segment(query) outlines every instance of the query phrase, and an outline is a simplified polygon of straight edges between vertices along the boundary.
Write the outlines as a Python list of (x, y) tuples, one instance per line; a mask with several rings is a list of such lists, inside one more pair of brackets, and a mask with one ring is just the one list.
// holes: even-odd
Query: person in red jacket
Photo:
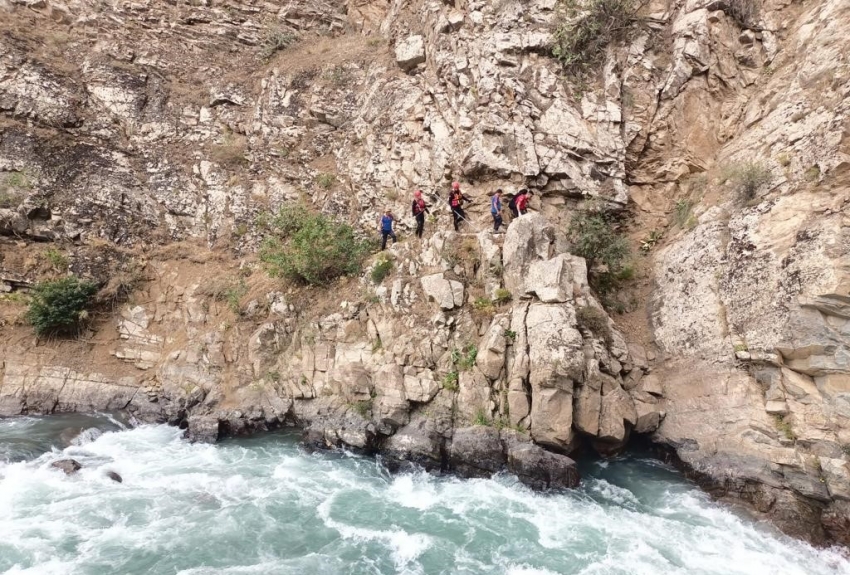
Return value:
[(411, 208), (412, 210), (412, 214), (416, 221), (416, 229), (415, 233), (417, 237), (421, 239), (424, 231), (425, 215), (428, 210), (428, 206), (424, 201), (421, 190), (415, 190)]
[(516, 206), (517, 210), (520, 215), (526, 214), (528, 210), (528, 205), (529, 201), (534, 194), (531, 190), (517, 196), (516, 201)]
[(473, 201), (461, 192), (459, 182), (455, 181), (452, 185), (452, 190), (450, 193), (448, 202), (452, 212), (455, 231), (459, 231), (460, 222), (466, 219), (466, 215), (463, 207), (464, 201)]

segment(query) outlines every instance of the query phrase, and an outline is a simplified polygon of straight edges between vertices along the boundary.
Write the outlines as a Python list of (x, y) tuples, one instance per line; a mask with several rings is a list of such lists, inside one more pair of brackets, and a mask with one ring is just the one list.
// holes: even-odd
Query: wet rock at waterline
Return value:
[(62, 459), (51, 463), (51, 467), (53, 467), (61, 470), (67, 475), (73, 475), (83, 467), (80, 463), (73, 459)]

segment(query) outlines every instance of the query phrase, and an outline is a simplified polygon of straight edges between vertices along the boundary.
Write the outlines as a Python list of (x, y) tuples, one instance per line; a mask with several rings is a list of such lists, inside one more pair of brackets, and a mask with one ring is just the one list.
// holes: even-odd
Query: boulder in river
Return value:
[(54, 467), (60, 469), (67, 475), (72, 475), (78, 471), (83, 467), (80, 463), (73, 459), (61, 459), (63, 460), (58, 460), (51, 463), (51, 467)]
[(116, 472), (112, 471), (106, 471), (106, 476), (116, 482), (120, 483), (124, 482), (121, 476)]

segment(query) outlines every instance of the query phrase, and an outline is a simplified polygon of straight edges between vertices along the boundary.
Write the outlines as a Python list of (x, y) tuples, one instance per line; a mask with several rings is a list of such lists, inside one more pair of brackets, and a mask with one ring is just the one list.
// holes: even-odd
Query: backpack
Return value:
[(509, 209), (513, 211), (514, 210), (516, 210), (516, 203), (519, 196), (515, 194), (510, 200), (508, 204)]

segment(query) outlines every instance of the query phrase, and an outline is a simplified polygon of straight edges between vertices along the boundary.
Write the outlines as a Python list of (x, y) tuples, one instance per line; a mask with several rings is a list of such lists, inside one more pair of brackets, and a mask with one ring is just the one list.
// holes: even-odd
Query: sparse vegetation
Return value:
[(374, 341), (373, 339), (372, 346), (372, 354), (376, 353), (382, 349), (382, 341), (380, 337), (376, 337)]
[(681, 228), (683, 228), (691, 215), (691, 210), (693, 205), (691, 201), (687, 199), (679, 199), (675, 205), (675, 223)]
[(325, 173), (321, 173), (316, 176), (315, 182), (318, 186), (324, 189), (329, 189), (333, 187), (337, 180), (335, 174)]
[(612, 333), (608, 323), (608, 318), (604, 312), (592, 306), (584, 306), (577, 309), (577, 321), (579, 326), (585, 328), (598, 337), (602, 338), (605, 342), (610, 344), (612, 340)]
[(371, 272), (371, 279), (373, 283), (378, 284), (382, 283), (385, 278), (389, 275), (393, 268), (393, 263), (392, 259), (388, 254), (382, 253), (379, 256)]
[(724, 171), (724, 179), (731, 182), (736, 189), (740, 197), (745, 201), (753, 200), (760, 189), (771, 182), (772, 178), (771, 172), (762, 163), (754, 162), (746, 162), (727, 167)]
[(649, 252), (663, 237), (663, 231), (653, 229), (645, 239), (641, 241), (640, 248), (641, 252), (645, 254)]
[(559, 60), (568, 72), (576, 76), (585, 75), (595, 68), (604, 58), (607, 46), (614, 42), (625, 40), (636, 19), (639, 6), (638, 0), (562, 0), (560, 16), (553, 35), (552, 55)]
[(64, 254), (54, 247), (48, 247), (43, 253), (44, 259), (55, 269), (59, 271), (63, 271), (67, 269), (69, 263), (67, 258)]
[(232, 312), (236, 315), (241, 315), (241, 301), (247, 292), (248, 290), (243, 278), (239, 283), (226, 289), (223, 294), (223, 301), (225, 301)]
[(588, 210), (576, 213), (572, 218), (568, 232), (572, 243), (571, 253), (586, 258), (591, 285), (598, 293), (605, 295), (618, 288), (622, 273), (628, 259), (630, 251), (626, 238), (615, 230), (611, 222), (599, 211)]
[(58, 335), (75, 333), (89, 317), (88, 312), (98, 287), (94, 283), (71, 276), (60, 279), (42, 282), (36, 285), (32, 292), (26, 317), (38, 335), (58, 334)]
[(299, 37), (291, 31), (278, 28), (268, 30), (262, 42), (262, 56), (264, 60), (269, 60), (274, 54), (291, 46)]
[(743, 342), (739, 342), (734, 345), (733, 348), (736, 353), (741, 352), (748, 351), (748, 346), (747, 344)]
[(787, 440), (795, 441), (797, 437), (790, 423), (785, 416), (775, 415), (774, 420), (777, 429)]
[(505, 329), (507, 330), (504, 330), (503, 336), (511, 342), (515, 341), (517, 334), (516, 332), (509, 329)]
[(368, 400), (364, 400), (352, 402), (350, 405), (359, 415), (365, 419), (368, 419), (371, 413), (372, 409), (372, 399)]
[(808, 182), (815, 182), (820, 179), (821, 171), (819, 165), (813, 165), (807, 169), (804, 173), (804, 179)]
[(756, 24), (760, 17), (760, 0), (726, 0), (720, 3), (718, 7), (738, 24), (741, 28), (756, 28)]
[(468, 344), (461, 349), (453, 348), (452, 355), (453, 364), (457, 367), (459, 371), (467, 371), (473, 367), (477, 358), (477, 347), (473, 344)]
[(327, 216), (310, 210), (304, 205), (291, 205), (283, 208), (268, 222), (269, 235), (263, 242), (259, 255), (269, 274), (274, 277), (282, 277), (313, 285), (326, 285), (340, 276), (359, 274), (364, 258), (370, 250), (370, 242), (357, 238), (351, 225), (335, 221)]
[(512, 294), (508, 289), (500, 288), (495, 291), (493, 301), (500, 305), (504, 305), (510, 302), (512, 298)]
[(248, 163), (246, 156), (247, 145), (243, 137), (234, 135), (230, 132), (226, 132), (222, 138), (222, 143), (212, 146), (210, 150), (210, 157), (212, 161), (225, 168), (235, 168)]
[(492, 425), (492, 420), (488, 417), (486, 413), (482, 408), (476, 411), (475, 416), (473, 420), (473, 425), (484, 426), (488, 426)]
[(458, 391), (459, 387), (458, 383), (459, 379), (459, 375), (457, 371), (452, 371), (445, 375), (442, 381), (442, 385), (443, 389), (454, 392)]
[(273, 382), (279, 382), (281, 378), (279, 371), (275, 370), (269, 370), (266, 374), (266, 379)]
[(483, 297), (477, 297), (473, 302), (473, 309), (483, 315), (491, 315), (495, 312), (495, 308), (493, 302), (489, 298)]

